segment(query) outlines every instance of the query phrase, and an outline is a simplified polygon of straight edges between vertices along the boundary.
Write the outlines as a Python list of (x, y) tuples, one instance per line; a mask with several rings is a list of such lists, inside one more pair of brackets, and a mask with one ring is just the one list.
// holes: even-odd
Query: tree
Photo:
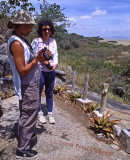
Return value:
[(40, 5), (40, 9), (41, 13), (39, 15), (37, 12), (36, 16), (36, 20), (37, 22), (41, 19), (46, 18), (52, 20), (52, 21), (54, 24), (55, 28), (55, 32), (54, 37), (58, 42), (59, 46), (61, 45), (59, 44), (64, 44), (65, 42), (65, 40), (68, 34), (67, 30), (65, 28), (70, 25), (68, 20), (67, 19), (67, 18), (63, 12), (64, 8), (62, 10), (60, 6), (55, 3), (50, 5), (51, 4), (45, 3), (44, 5)]
[[(69, 20), (68, 22), (67, 18), (63, 12), (64, 8), (62, 10), (60, 6), (55, 3), (50, 5), (50, 4), (45, 1), (43, 1), (43, 4), (40, 4), (40, 13), (34, 12), (35, 13), (34, 15), (36, 22), (39, 22), (40, 19), (47, 18), (53, 21), (53, 22), (55, 26), (55, 33), (54, 37), (57, 41), (59, 45), (60, 46), (65, 49), (70, 48), (70, 46), (72, 42), (71, 38), (68, 34), (67, 30), (65, 28), (70, 25)], [(10, 0), (6, 1), (1, 1), (0, 4), (0, 33), (3, 33), (1, 34), (0, 35), (0, 39), (2, 42), (6, 42), (8, 38), (11, 33), (11, 31), (7, 29), (6, 24), (6, 22), (10, 19), (12, 19), (12, 17), (15, 13), (17, 11), (21, 9), (26, 10), (31, 12), (35, 11), (35, 7), (33, 7), (32, 3), (28, 2), (32, 0)], [(35, 25), (33, 32), (29, 35), (28, 40), (31, 41), (37, 36), (36, 29), (37, 31), (37, 25)], [(36, 0), (39, 1), (41, 0)]]
[(67, 22), (67, 17), (62, 13), (64, 9), (65, 8), (61, 9), (60, 6), (55, 3), (50, 5), (50, 4), (47, 3), (43, 5), (40, 4), (41, 15), (40, 13), (42, 19), (42, 17), (45, 17), (53, 21), (54, 23), (59, 22)]
[[(0, 37), (0, 42), (2, 42), (2, 43), (7, 41), (8, 37), (11, 33), (11, 31), (7, 29), (7, 21), (12, 18), (15, 13), (19, 10), (21, 9), (26, 10), (31, 12), (36, 10), (35, 9), (30, 1), (32, 0), (8, 0), (6, 1), (1, 1), (0, 4), (0, 34), (1, 32)], [(40, 0), (36, 0), (38, 1)]]
[[(0, 18), (7, 16), (9, 16), (13, 14), (18, 10), (21, 9), (31, 11), (35, 11), (35, 9), (32, 4), (31, 2), (27, 2), (30, 0), (10, 0), (6, 1), (1, 1), (0, 4)], [(36, 0), (38, 1), (40, 0)]]

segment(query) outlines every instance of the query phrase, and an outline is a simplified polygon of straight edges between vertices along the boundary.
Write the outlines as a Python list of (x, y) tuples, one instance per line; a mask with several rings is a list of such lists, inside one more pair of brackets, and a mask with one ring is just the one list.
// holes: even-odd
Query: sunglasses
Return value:
[(48, 30), (48, 31), (52, 31), (51, 30), (50, 28), (43, 28), (42, 31), (45, 32)]

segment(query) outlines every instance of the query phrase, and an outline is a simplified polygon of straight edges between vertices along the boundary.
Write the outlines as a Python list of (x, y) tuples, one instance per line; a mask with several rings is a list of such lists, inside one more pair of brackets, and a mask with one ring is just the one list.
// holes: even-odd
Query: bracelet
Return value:
[[(34, 61), (31, 62), (33, 67), (36, 65), (34, 64), (37, 64), (38, 60), (37, 62), (37, 58), (35, 58), (36, 62), (37, 63), (33, 62)], [(33, 60), (34, 60), (34, 59), (33, 58)]]

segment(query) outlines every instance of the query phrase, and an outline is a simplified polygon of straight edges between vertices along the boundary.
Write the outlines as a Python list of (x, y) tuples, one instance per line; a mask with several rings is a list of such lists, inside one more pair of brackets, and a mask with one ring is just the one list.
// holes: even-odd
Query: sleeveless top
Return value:
[[(58, 56), (57, 45), (55, 39), (54, 39), (50, 37), (48, 42), (43, 42), (42, 38), (35, 38), (32, 43), (32, 45), (31, 43), (35, 56), (38, 52), (39, 51), (45, 47), (49, 50), (50, 50), (53, 57), (53, 58), (54, 59), (50, 60), (49, 61), (51, 65), (58, 64)], [(39, 63), (39, 67), (41, 71), (48, 72), (52, 71), (53, 70), (49, 70), (46, 66), (45, 64), (41, 63)]]
[(10, 45), (13, 41), (17, 40), (20, 41), (23, 46), (24, 50), (24, 52), (25, 64), (26, 64), (32, 61), (34, 58), (35, 57), (33, 53), (31, 53), (26, 43), (20, 38), (15, 35), (11, 35), (8, 40), (7, 45), (7, 51), (10, 64), (13, 74), (13, 79), (15, 92), (19, 97), (19, 99), (22, 99), (21, 90), (21, 85), (28, 85), (33, 83), (39, 80), (40, 78), (40, 71), (38, 65), (35, 65), (26, 75), (22, 76), (20, 76), (18, 72), (15, 64), (14, 59), (11, 53), (10, 52)]

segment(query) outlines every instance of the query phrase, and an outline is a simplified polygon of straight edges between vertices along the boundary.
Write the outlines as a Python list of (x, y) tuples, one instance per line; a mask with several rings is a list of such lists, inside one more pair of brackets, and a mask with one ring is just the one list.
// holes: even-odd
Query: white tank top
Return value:
[(14, 35), (13, 35), (9, 37), (7, 45), (7, 49), (9, 60), (13, 74), (13, 79), (15, 92), (19, 97), (19, 99), (22, 99), (21, 92), (21, 84), (23, 85), (27, 85), (35, 82), (39, 80), (40, 78), (40, 73), (38, 65), (36, 65), (29, 73), (24, 76), (20, 77), (20, 76), (16, 68), (13, 56), (12, 55), (10, 52), (10, 45), (13, 41), (17, 40), (20, 41), (23, 46), (24, 50), (24, 52), (25, 64), (26, 64), (33, 60), (34, 57), (33, 57), (28, 48), (28, 47), (24, 41), (18, 37)]

